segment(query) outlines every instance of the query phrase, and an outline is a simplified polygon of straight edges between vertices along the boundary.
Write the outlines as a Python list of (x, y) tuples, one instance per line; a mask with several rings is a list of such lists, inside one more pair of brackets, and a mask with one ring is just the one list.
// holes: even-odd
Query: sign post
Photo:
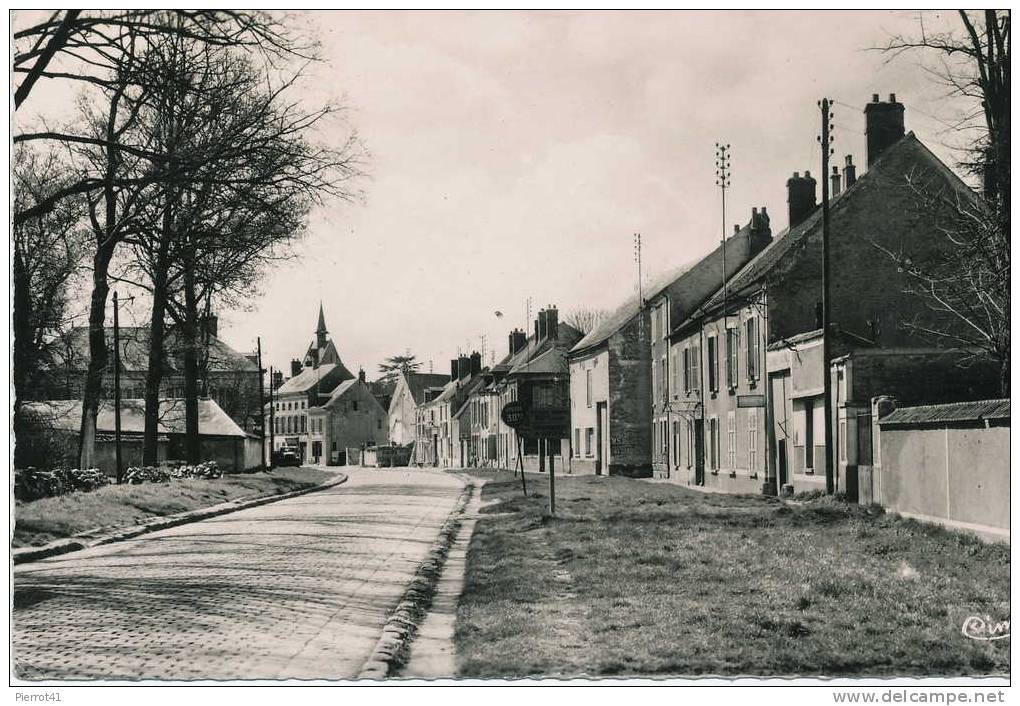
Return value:
[(525, 478), (523, 458), (523, 437), (520, 431), (525, 426), (527, 415), (524, 406), (518, 401), (511, 401), (506, 404), (501, 411), (501, 419), (508, 426), (515, 430), (517, 436), (518, 442), (517, 456), (518, 460), (515, 466), (515, 473), (518, 464), (520, 466), (523, 494), (527, 496), (526, 482)]

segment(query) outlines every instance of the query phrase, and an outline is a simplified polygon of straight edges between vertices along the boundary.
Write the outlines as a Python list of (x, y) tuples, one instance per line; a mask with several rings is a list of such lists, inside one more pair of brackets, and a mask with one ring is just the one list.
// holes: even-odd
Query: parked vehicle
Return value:
[(274, 465), (278, 467), (294, 466), (296, 467), (302, 465), (300, 456), (296, 449), (284, 448), (277, 451), (274, 460)]

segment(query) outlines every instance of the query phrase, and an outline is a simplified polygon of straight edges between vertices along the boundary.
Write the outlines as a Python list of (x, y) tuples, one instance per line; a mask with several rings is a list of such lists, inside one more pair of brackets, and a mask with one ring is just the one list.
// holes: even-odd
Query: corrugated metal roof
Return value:
[(986, 400), (899, 408), (879, 420), (880, 425), (947, 424), (957, 422), (970, 422), (997, 419), (1010, 419), (1010, 399), (1005, 399)]

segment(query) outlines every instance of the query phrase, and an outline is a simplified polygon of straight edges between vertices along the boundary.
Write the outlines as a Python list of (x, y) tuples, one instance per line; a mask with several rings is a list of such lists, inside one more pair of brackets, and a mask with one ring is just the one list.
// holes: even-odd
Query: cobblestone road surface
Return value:
[(345, 469), (350, 479), (338, 487), (108, 545), (15, 567), (13, 635), (16, 675), (28, 679), (208, 679), (353, 678), (371, 654), (386, 619), (456, 501), (463, 484), (458, 478), (438, 472), (403, 469)]

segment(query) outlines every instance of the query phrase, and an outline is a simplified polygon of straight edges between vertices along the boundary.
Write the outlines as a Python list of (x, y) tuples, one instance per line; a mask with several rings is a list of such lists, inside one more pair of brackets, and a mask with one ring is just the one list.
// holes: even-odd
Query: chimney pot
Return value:
[(831, 190), (833, 195), (840, 193), (841, 182), (840, 173), (839, 175), (838, 167), (834, 166), (832, 168), (832, 173), (830, 177), (831, 181)]
[(872, 98), (872, 102), (877, 104), (880, 100), (879, 94), (875, 93)]
[(889, 102), (885, 103), (879, 102), (877, 94), (873, 96), (873, 101), (864, 108), (866, 120), (867, 163), (869, 167), (890, 147), (905, 135), (904, 118), (904, 106), (895, 100), (895, 94), (891, 92)]
[(736, 223), (735, 222), (733, 231), (735, 235), (736, 234), (739, 233), (740, 229), (740, 225)]
[(796, 227), (813, 211), (816, 205), (816, 181), (810, 176), (810, 172), (805, 172), (805, 176), (799, 177), (795, 172), (795, 176), (787, 181), (789, 226), (791, 228)]

